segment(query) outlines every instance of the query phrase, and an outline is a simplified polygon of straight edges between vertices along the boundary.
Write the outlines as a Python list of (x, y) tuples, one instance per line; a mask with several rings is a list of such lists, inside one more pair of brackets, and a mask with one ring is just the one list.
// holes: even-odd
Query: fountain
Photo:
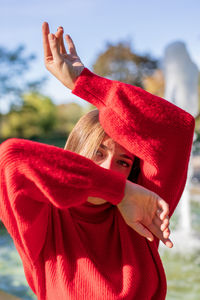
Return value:
[[(199, 277), (200, 271), (200, 201), (192, 201), (191, 189), (193, 170), (191, 156), (189, 164), (188, 173), (185, 189), (176, 211), (172, 217), (170, 222), (172, 231), (171, 238), (174, 243), (174, 247), (171, 249), (166, 249), (164, 246), (159, 248), (166, 274), (168, 286), (168, 290), (166, 300), (177, 299), (187, 300), (190, 299), (199, 299), (200, 291)], [(177, 41), (168, 45), (165, 50), (164, 59), (165, 91), (165, 99), (173, 103), (196, 117), (198, 113), (198, 69), (191, 59), (184, 43), (179, 41)]]
[(183, 109), (187, 111), (195, 117), (198, 113), (198, 76), (199, 72), (197, 66), (193, 63), (183, 42), (176, 41), (168, 45), (165, 50), (164, 59), (165, 88), (165, 99), (172, 102)]
[[(165, 98), (181, 108), (188, 112), (195, 117), (197, 116), (198, 112), (198, 78), (199, 72), (197, 66), (193, 63), (191, 59), (184, 43), (180, 41), (176, 41), (168, 45), (165, 50), (164, 59), (165, 90)], [(195, 245), (199, 247), (199, 243), (194, 242), (194, 239), (191, 238), (193, 234), (191, 224), (190, 201), (190, 197), (191, 179), (193, 174), (193, 170), (190, 157), (187, 182), (180, 203), (178, 207), (180, 212), (180, 215), (178, 227), (175, 232), (178, 239), (177, 247), (180, 246), (180, 249), (183, 249), (181, 241), (186, 241), (186, 238), (189, 238), (190, 242), (183, 245), (185, 251), (188, 245), (191, 249), (191, 241), (193, 245), (192, 249)]]

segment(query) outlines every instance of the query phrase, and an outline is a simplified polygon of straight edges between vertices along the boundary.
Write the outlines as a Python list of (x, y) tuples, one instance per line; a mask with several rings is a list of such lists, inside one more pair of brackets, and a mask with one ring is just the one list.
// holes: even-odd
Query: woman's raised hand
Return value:
[(131, 182), (127, 180), (126, 185), (124, 198), (122, 200), (117, 206), (126, 223), (138, 233), (151, 241), (154, 239), (153, 234), (165, 244), (169, 248), (173, 247), (173, 244), (169, 238), (170, 233), (169, 226), (169, 217), (168, 219), (169, 209), (168, 204), (156, 194), (145, 188), (137, 184)]
[(84, 66), (77, 54), (74, 43), (69, 35), (66, 35), (65, 37), (68, 47), (68, 54), (65, 48), (63, 38), (63, 28), (60, 26), (55, 34), (49, 33), (49, 27), (48, 23), (44, 22), (42, 26), (43, 37), (44, 59), (45, 65), (47, 69), (51, 73), (60, 81), (67, 87), (72, 90), (74, 88), (75, 82), (78, 77), (84, 68)]

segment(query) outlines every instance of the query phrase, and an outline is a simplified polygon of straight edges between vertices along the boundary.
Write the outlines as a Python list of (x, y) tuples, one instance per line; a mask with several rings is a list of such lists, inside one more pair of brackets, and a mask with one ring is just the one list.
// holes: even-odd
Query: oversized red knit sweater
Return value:
[[(122, 175), (99, 167), (90, 160), (79, 155), (59, 148), (21, 139), (9, 139), (0, 145), (0, 216), (12, 237), (22, 260), (27, 281), (39, 300), (62, 300), (66, 299), (81, 300), (148, 300), (152, 299), (159, 300), (165, 299), (166, 291), (166, 282), (164, 272), (157, 248), (159, 241), (150, 242), (139, 235), (126, 224), (116, 205), (122, 200), (125, 184), (125, 179)], [(157, 193), (170, 204), (170, 216), (176, 207), (184, 188), (193, 137), (194, 125), (194, 118), (189, 114), (176, 106), (137, 87), (99, 77), (84, 69), (77, 81), (73, 93), (95, 105), (100, 111), (100, 121), (104, 129), (113, 139), (140, 158), (141, 168), (138, 183)], [(88, 196), (94, 196), (103, 198), (109, 202), (101, 205), (93, 205), (86, 201)]]

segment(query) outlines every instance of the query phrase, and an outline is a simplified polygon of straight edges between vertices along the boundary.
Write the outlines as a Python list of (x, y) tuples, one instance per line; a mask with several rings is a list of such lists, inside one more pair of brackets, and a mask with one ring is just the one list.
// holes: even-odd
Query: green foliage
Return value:
[(62, 104), (57, 106), (56, 109), (56, 117), (55, 132), (60, 135), (64, 135), (65, 136), (69, 134), (77, 122), (83, 114), (84, 114), (83, 109), (81, 106), (75, 103), (69, 103), (65, 104)]
[(65, 104), (57, 106), (48, 98), (38, 92), (40, 86), (44, 81), (44, 79), (39, 79), (35, 81), (28, 80), (26, 74), (35, 58), (35, 55), (26, 55), (23, 45), (19, 47), (11, 51), (7, 49), (0, 47), (0, 101), (5, 101), (9, 111), (7, 114), (0, 114), (0, 135), (1, 141), (10, 137), (15, 137), (33, 139), (39, 138), (46, 139), (53, 136), (57, 136), (59, 139), (67, 136), (83, 113), (81, 106), (74, 103)]
[(27, 138), (31, 138), (41, 136), (45, 136), (49, 135), (55, 126), (56, 118), (55, 106), (51, 100), (47, 97), (35, 92), (27, 94), (23, 95), (23, 105), (17, 106), (13, 106), (9, 113), (3, 117), (2, 128), (2, 137), (5, 138), (12, 137)]
[(40, 84), (44, 82), (44, 78), (33, 81), (34, 80), (28, 80), (26, 77), (27, 72), (30, 68), (31, 63), (35, 60), (35, 56), (32, 54), (28, 55), (24, 54), (25, 50), (24, 46), (20, 46), (13, 50), (9, 50), (0, 46), (0, 101), (7, 101), (7, 104), (12, 105), (10, 104), (15, 103), (21, 104), (21, 95), (27, 92), (38, 90)]
[(131, 49), (130, 43), (126, 42), (119, 42), (116, 44), (107, 44), (106, 50), (101, 53), (97, 58), (96, 62), (94, 63), (93, 68), (94, 72), (102, 76), (108, 77), (111, 79), (131, 84), (138, 86), (143, 87), (143, 78), (146, 76), (150, 76), (157, 67), (157, 61), (153, 59), (148, 55), (143, 56), (136, 53)]
[[(75, 103), (70, 103), (58, 105), (56, 106), (52, 101), (52, 100), (45, 96), (35, 92), (27, 94), (23, 95), (23, 101), (22, 105), (12, 105), (10, 112), (3, 116), (1, 131), (2, 133), (2, 139), (6, 139), (10, 137), (14, 137), (32, 139), (36, 139), (41, 138), (45, 142), (46, 139), (48, 144), (49, 138), (56, 137), (61, 140), (66, 138), (85, 111), (81, 106)], [(54, 140), (53, 143), (58, 144)]]

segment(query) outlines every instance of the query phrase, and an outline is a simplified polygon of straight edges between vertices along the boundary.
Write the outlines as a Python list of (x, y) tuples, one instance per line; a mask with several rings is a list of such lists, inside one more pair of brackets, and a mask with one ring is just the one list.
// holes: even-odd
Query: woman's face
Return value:
[[(133, 164), (134, 159), (134, 155), (132, 154), (123, 147), (117, 143), (113, 141), (110, 137), (106, 135), (102, 142), (93, 159), (92, 159), (95, 163), (104, 168), (107, 169), (116, 171), (122, 174), (123, 174), (127, 179), (129, 175)], [(102, 199), (93, 197), (88, 197), (88, 201), (93, 204), (99, 205), (105, 203), (106, 201)]]
[(127, 179), (129, 175), (133, 164), (134, 159), (134, 155), (132, 154), (123, 147), (114, 141), (110, 137), (106, 135), (102, 142), (93, 159), (94, 162), (100, 166), (106, 169), (113, 170), (125, 175)]

